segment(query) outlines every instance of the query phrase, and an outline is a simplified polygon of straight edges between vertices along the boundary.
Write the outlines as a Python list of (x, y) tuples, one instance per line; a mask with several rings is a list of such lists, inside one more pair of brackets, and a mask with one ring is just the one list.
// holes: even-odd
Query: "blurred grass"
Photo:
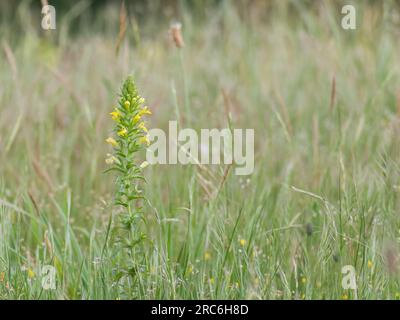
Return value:
[[(357, 2), (357, 31), (341, 30), (340, 1), (321, 1), (318, 5), (297, 1), (253, 2), (253, 7), (245, 7), (246, 1), (233, 5), (227, 1), (201, 7), (183, 2), (161, 8), (161, 18), (150, 8), (144, 17), (130, 11), (126, 36), (117, 55), (115, 48), (118, 32), (119, 2), (100, 8), (93, 20), (78, 19), (90, 10), (90, 2), (82, 1), (57, 16), (57, 30), (47, 34), (40, 30), (40, 13), (31, 12), (30, 2), (20, 2), (15, 21), (1, 20), (0, 99), (0, 298), (86, 299), (149, 298), (339, 299), (345, 295), (355, 299), (354, 293), (341, 289), (341, 266), (352, 264), (357, 270), (358, 299), (391, 299), (400, 293), (397, 260), (399, 245), (399, 140), (400, 126), (398, 40), (399, 10), (394, 1)], [(214, 179), (194, 166), (154, 166), (147, 170), (148, 232), (153, 245), (148, 245), (147, 264), (128, 291), (114, 283), (113, 261), (118, 256), (109, 245), (103, 253), (114, 188), (112, 176), (102, 174), (107, 147), (104, 141), (112, 127), (109, 115), (122, 79), (131, 73), (135, 75), (140, 91), (153, 111), (150, 127), (167, 129), (168, 121), (176, 118), (176, 102), (184, 125), (196, 128), (226, 127), (226, 106), (231, 110), (234, 128), (255, 128), (255, 173), (248, 177), (234, 176), (231, 170), (218, 196), (210, 199), (202, 186), (200, 175), (210, 180), (211, 188), (216, 189), (224, 174), (225, 167), (211, 168)], [(176, 16), (182, 21), (185, 46), (180, 53), (168, 39), (169, 20)], [(57, 289), (46, 291), (41, 288), (40, 266), (52, 264), (57, 268)], [(331, 109), (332, 78), (336, 82), (334, 102)], [(185, 94), (191, 115), (185, 109)], [(31, 279), (27, 270), (35, 271)], [(14, 27), (24, 31), (17, 34)]]

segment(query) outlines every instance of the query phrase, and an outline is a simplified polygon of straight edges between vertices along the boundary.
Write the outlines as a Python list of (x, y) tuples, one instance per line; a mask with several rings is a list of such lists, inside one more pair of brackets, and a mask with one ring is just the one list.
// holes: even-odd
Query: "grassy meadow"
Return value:
[[(0, 26), (0, 299), (400, 299), (399, 257), (400, 231), (400, 41), (400, 8), (395, 1), (353, 1), (357, 11), (357, 30), (344, 30), (341, 26), (341, 1), (287, 1), (237, 1), (177, 1), (140, 10), (129, 9), (124, 21), (119, 1), (111, 2), (93, 12), (89, 1), (79, 1), (57, 12), (57, 30), (42, 31), (40, 7), (32, 2), (19, 1), (11, 18), (3, 10)], [(109, 114), (116, 103), (122, 82), (129, 75), (133, 75), (139, 90), (152, 112), (146, 123), (149, 128), (168, 129), (168, 120), (178, 120), (183, 128), (227, 128), (229, 120), (234, 128), (255, 129), (255, 171), (250, 176), (236, 176), (230, 165), (152, 165), (143, 170), (146, 180), (143, 231), (148, 237), (140, 246), (141, 259), (132, 276), (117, 279), (122, 256), (109, 235), (119, 210), (113, 203), (116, 188), (114, 175), (106, 172), (105, 159), (111, 148), (104, 142), (114, 127)], [(356, 269), (357, 290), (347, 290), (342, 287), (342, 266), (351, 265)], [(56, 289), (43, 290), (41, 269), (45, 265), (55, 266)], [(178, 49), (167, 33), (173, 20), (181, 21), (184, 47)]]

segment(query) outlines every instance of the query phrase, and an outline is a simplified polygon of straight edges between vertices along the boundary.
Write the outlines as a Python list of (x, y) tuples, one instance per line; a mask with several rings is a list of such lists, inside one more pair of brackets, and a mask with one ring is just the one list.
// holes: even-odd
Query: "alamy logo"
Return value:
[(41, 284), (43, 289), (46, 290), (52, 290), (56, 289), (56, 270), (54, 266), (48, 265), (46, 265), (42, 267), (41, 272)]
[(342, 288), (346, 290), (355, 290), (357, 289), (356, 278), (356, 272), (354, 266), (350, 265), (346, 265), (344, 266), (343, 266), (341, 271), (343, 275), (342, 282)]
[(341, 22), (342, 28), (346, 30), (351, 29), (353, 30), (356, 29), (356, 10), (354, 6), (352, 5), (345, 5), (344, 7), (343, 5), (341, 12), (346, 15), (343, 17)]
[(149, 130), (148, 135), (149, 143), (153, 142), (148, 148), (146, 154), (146, 159), (149, 164), (175, 164), (179, 163), (184, 165), (189, 164), (236, 164), (235, 175), (248, 175), (252, 173), (254, 169), (254, 129), (248, 129), (201, 129), (200, 132), (200, 137), (194, 129), (188, 128), (182, 129), (178, 131), (177, 121), (169, 121), (168, 136), (168, 143), (166, 133), (160, 129), (153, 129)]
[(44, 15), (42, 19), (41, 25), (44, 30), (52, 30), (56, 29), (56, 11), (54, 6), (50, 5), (43, 5), (41, 13)]

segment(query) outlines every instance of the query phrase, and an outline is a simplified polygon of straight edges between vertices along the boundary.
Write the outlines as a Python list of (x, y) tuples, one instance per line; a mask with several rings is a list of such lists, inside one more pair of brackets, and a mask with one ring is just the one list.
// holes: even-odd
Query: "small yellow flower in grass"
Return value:
[(141, 163), (140, 168), (143, 169), (147, 167), (148, 165), (149, 167), (149, 162), (147, 161), (145, 161)]
[(367, 266), (370, 270), (373, 266), (373, 264), (371, 260), (368, 260), (367, 265)]
[(247, 243), (248, 242), (244, 239), (240, 239), (239, 242), (242, 247), (244, 247)]
[(138, 123), (141, 119), (141, 117), (139, 114), (135, 116), (132, 120), (133, 124), (134, 124)]
[(105, 140), (105, 141), (111, 145), (115, 147), (119, 145), (118, 144), (116, 140), (111, 137), (110, 137)]
[(193, 267), (191, 266), (189, 266), (187, 270), (188, 274), (192, 274), (193, 272)]
[(142, 144), (146, 144), (148, 146), (150, 145), (150, 141), (148, 135), (144, 136), (139, 139), (139, 143)]
[(127, 110), (130, 106), (130, 102), (129, 101), (125, 101), (124, 104), (124, 106)]
[(342, 300), (348, 300), (349, 298), (349, 296), (347, 294), (343, 294), (342, 296)]
[(211, 255), (207, 250), (204, 255), (204, 259), (207, 261), (211, 259)]
[(118, 159), (110, 154), (107, 154), (108, 159), (107, 157), (105, 161), (107, 163), (105, 164), (111, 165), (115, 163), (119, 163)]
[(35, 276), (35, 272), (31, 269), (29, 268), (27, 272), (28, 276), (28, 278), (33, 279)]
[(126, 128), (122, 128), (119, 132), (118, 130), (118, 134), (120, 137), (124, 137), (126, 136), (128, 132)]
[(110, 114), (112, 118), (112, 120), (117, 121), (118, 121), (121, 115), (117, 109), (114, 109), (116, 110), (110, 113)]
[(400, 298), (400, 293), (398, 292), (396, 292), (395, 297), (395, 299), (399, 300)]
[(138, 127), (140, 129), (144, 131), (144, 132), (148, 132), (148, 130), (145, 126), (144, 122), (141, 122)]
[(150, 115), (152, 114), (150, 110), (149, 110), (147, 106), (144, 107), (144, 108), (139, 111), (138, 115), (141, 117), (143, 115), (147, 115), (145, 114)]
[(306, 284), (307, 280), (307, 278), (306, 277), (302, 277), (301, 280), (301, 281), (302, 284)]
[(212, 277), (209, 279), (210, 283), (210, 284), (214, 284), (215, 281), (213, 277)]

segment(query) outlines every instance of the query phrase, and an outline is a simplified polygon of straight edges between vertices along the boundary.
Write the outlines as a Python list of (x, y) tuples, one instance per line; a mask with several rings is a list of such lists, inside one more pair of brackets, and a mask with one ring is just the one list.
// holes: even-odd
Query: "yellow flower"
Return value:
[(368, 260), (367, 265), (368, 268), (371, 269), (373, 265), (372, 261), (370, 260)]
[(35, 277), (35, 272), (31, 269), (29, 268), (27, 272), (29, 278), (31, 279)]
[(125, 137), (126, 136), (128, 132), (126, 128), (122, 128), (119, 132), (118, 130), (118, 135), (122, 137)]
[(148, 147), (150, 145), (150, 141), (148, 135), (147, 135), (145, 136), (144, 136), (139, 139), (139, 143), (142, 144), (147, 144)]
[(111, 145), (115, 147), (119, 145), (118, 144), (116, 140), (111, 137), (110, 137), (105, 140), (105, 141)]
[(240, 245), (244, 247), (246, 245), (247, 241), (244, 239), (240, 239), (239, 241)]
[(395, 296), (395, 300), (396, 298), (397, 300), (400, 299), (400, 293), (398, 292), (396, 292)]
[(142, 115), (146, 115), (146, 114), (150, 115), (152, 114), (150, 110), (149, 110), (147, 106), (144, 107), (144, 108), (139, 111), (138, 115), (141, 117)]
[(215, 282), (213, 277), (211, 277), (209, 281), (210, 281), (210, 284), (214, 284), (214, 282)]
[(112, 118), (112, 120), (117, 121), (118, 121), (121, 115), (117, 109), (114, 109), (116, 110), (110, 113), (110, 114)]
[(125, 101), (124, 104), (124, 106), (127, 110), (130, 106), (130, 102), (129, 101)]
[(106, 158), (105, 162), (107, 163), (105, 164), (111, 165), (117, 162), (119, 162), (118, 159), (110, 154), (107, 154), (108, 158)]
[(342, 300), (348, 300), (349, 298), (349, 296), (347, 294), (343, 294), (342, 296)]
[(211, 259), (211, 254), (209, 252), (205, 252), (204, 257), (205, 260), (207, 261)]
[(141, 119), (140, 115), (139, 114), (135, 116), (132, 121), (134, 125), (135, 124), (138, 123)]
[(148, 130), (145, 126), (144, 122), (141, 122), (138, 127), (138, 128), (143, 130), (144, 132), (148, 132)]
[(149, 164), (149, 162), (145, 161), (141, 163), (143, 164), (140, 165), (141, 170), (142, 169), (146, 168)]
[(301, 279), (301, 283), (304, 284), (307, 282), (307, 281), (306, 277), (302, 277)]

